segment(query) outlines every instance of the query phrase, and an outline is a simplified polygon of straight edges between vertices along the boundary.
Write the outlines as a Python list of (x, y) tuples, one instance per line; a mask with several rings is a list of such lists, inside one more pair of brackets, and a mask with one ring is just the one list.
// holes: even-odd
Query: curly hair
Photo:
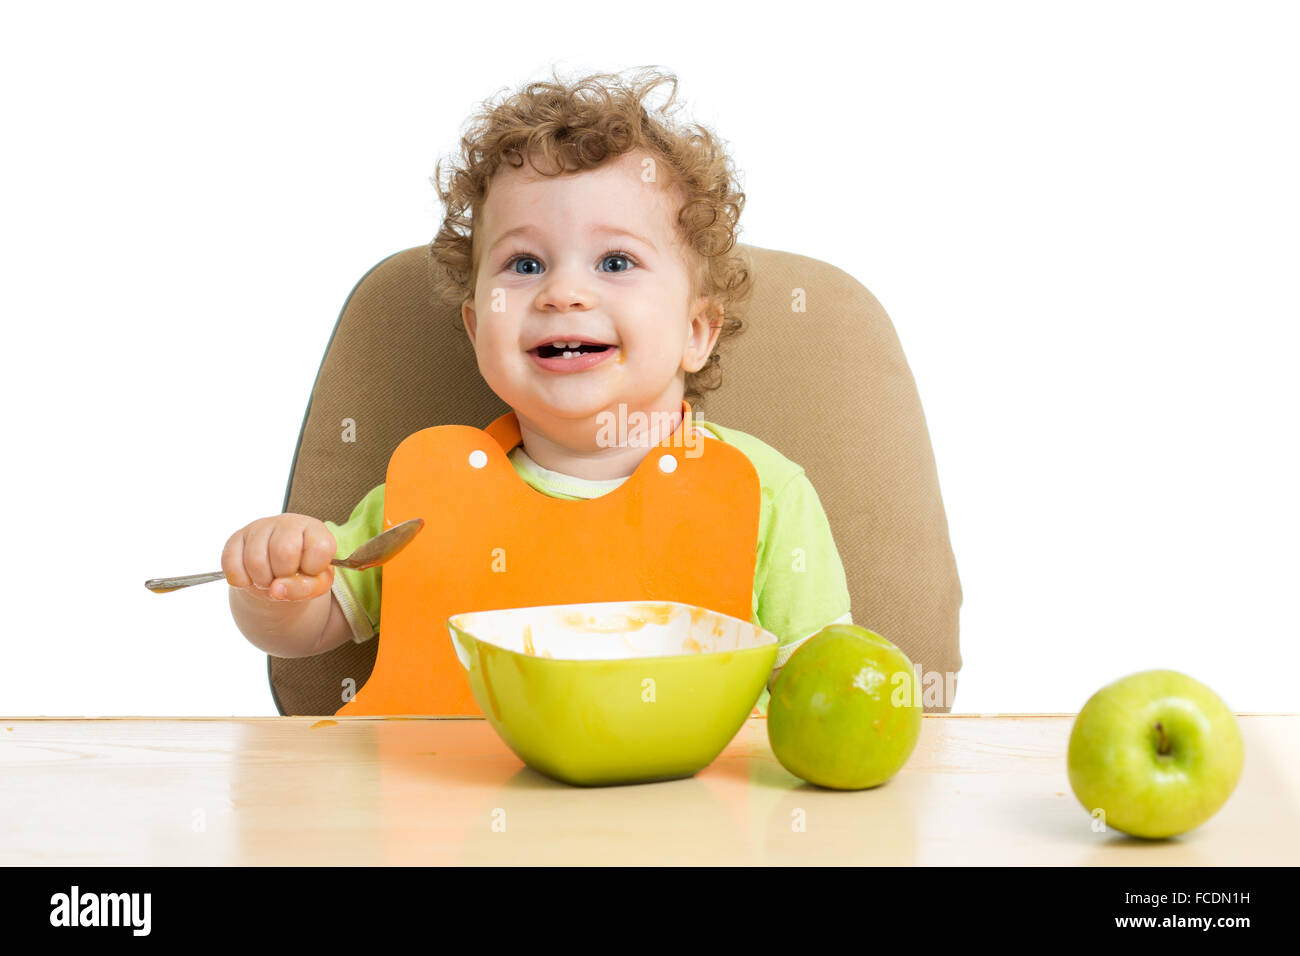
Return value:
[[(445, 208), (444, 220), (430, 247), (436, 287), (456, 307), (473, 298), (478, 273), (474, 255), (473, 220), (487, 196), (488, 184), (503, 162), (520, 169), (526, 159), (540, 175), (555, 175), (592, 169), (635, 149), (654, 156), (657, 168), (668, 170), (663, 187), (675, 189), (682, 202), (677, 215), (677, 228), (692, 265), (692, 297), (709, 296), (715, 316), (721, 309), (721, 329), (710, 359), (700, 370), (685, 376), (685, 398), (694, 406), (721, 383), (719, 346), (745, 329), (743, 309), (753, 290), (752, 269), (736, 244), (738, 220), (745, 202), (734, 168), (717, 135), (699, 124), (680, 126), (673, 122), (677, 83), (675, 75), (642, 66), (626, 81), (618, 74), (596, 73), (565, 83), (552, 70), (552, 81), (530, 82), (497, 105), (488, 99), (466, 125), (459, 157), (440, 159), (431, 179)], [(643, 105), (648, 95), (663, 83), (672, 84), (667, 99), (652, 113)], [(546, 170), (533, 161), (535, 153), (544, 158)]]

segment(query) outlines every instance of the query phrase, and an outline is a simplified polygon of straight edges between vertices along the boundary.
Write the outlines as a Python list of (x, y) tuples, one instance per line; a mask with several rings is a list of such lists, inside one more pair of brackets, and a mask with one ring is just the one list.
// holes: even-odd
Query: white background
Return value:
[(1238, 711), (1295, 710), (1297, 663), (1297, 376), (1300, 240), (1297, 7), (1262, 3), (910, 3), (893, 6), (495, 3), (6, 4), (0, 17), (0, 231), (4, 319), (5, 676), (0, 715), (274, 715), (263, 656), (234, 627), (221, 583), (156, 597), (141, 586), (146, 577), (215, 570), (228, 535), (256, 517), (278, 513), (309, 392), (341, 305), (359, 277), (387, 254), (430, 241), (441, 210), (429, 178), (479, 101), (560, 68), (573, 73), (656, 64), (677, 73), (689, 116), (720, 131), (744, 173), (743, 242), (819, 257), (851, 273), (877, 295), (894, 322), (919, 387), (931, 434), (963, 589), (959, 712), (1075, 712), (1098, 686), (1140, 668), (1174, 667), (1207, 682)]

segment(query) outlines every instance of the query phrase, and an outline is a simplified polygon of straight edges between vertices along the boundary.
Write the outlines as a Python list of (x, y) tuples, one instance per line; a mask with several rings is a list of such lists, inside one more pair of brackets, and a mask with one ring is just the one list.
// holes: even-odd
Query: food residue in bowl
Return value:
[(640, 613), (647, 615), (655, 625), (666, 625), (678, 609), (670, 604), (657, 603), (639, 605)]
[(598, 621), (595, 616), (576, 611), (562, 615), (560, 620), (563, 625), (573, 630), (601, 633), (617, 633), (638, 630), (651, 623), (661, 626), (666, 625), (677, 610), (670, 604), (641, 604), (635, 606), (629, 613), (621, 615), (610, 615)]
[[(639, 603), (607, 602), (618, 607), (600, 608), (578, 605), (521, 609), (530, 612), (545, 610), (547, 615), (523, 614), (511, 609), (502, 618), (503, 631), (494, 633), (494, 614), (485, 618), (483, 642), (532, 657), (552, 659), (604, 659), (611, 650), (614, 658), (632, 657), (684, 654), (696, 655), (748, 647), (754, 628), (734, 628), (717, 612), (699, 606), (667, 602), (648, 601)], [(605, 641), (593, 640), (597, 637), (614, 638), (619, 653)], [(471, 623), (462, 616), (451, 624), (462, 628)]]

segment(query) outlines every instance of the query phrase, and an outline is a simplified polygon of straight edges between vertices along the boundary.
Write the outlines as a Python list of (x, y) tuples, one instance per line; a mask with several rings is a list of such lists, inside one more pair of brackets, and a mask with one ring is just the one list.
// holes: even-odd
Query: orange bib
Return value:
[(754, 466), (742, 452), (693, 428), (689, 403), (682, 401), (683, 419), (676, 432), (650, 451), (623, 485), (587, 501), (552, 498), (525, 483), (506, 456), (522, 440), (516, 415), (509, 411), (483, 430), (461, 425), (433, 426), (410, 435), (396, 448), (387, 468), (383, 527), (421, 516), (426, 528), (383, 569), (380, 642), (373, 672), (363, 688), (336, 712), (344, 716), (405, 714), (481, 716), (445, 622), (461, 612), (543, 605), (613, 601), (669, 600), (705, 607), (751, 621), (761, 488)]

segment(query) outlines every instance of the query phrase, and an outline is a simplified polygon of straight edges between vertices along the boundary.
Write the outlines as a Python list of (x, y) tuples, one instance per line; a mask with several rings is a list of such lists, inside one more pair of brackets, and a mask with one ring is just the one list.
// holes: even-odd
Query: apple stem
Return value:
[(1168, 740), (1161, 722), (1157, 721), (1154, 728), (1160, 733), (1160, 742), (1158, 748), (1158, 754), (1163, 756), (1168, 754), (1170, 750)]

